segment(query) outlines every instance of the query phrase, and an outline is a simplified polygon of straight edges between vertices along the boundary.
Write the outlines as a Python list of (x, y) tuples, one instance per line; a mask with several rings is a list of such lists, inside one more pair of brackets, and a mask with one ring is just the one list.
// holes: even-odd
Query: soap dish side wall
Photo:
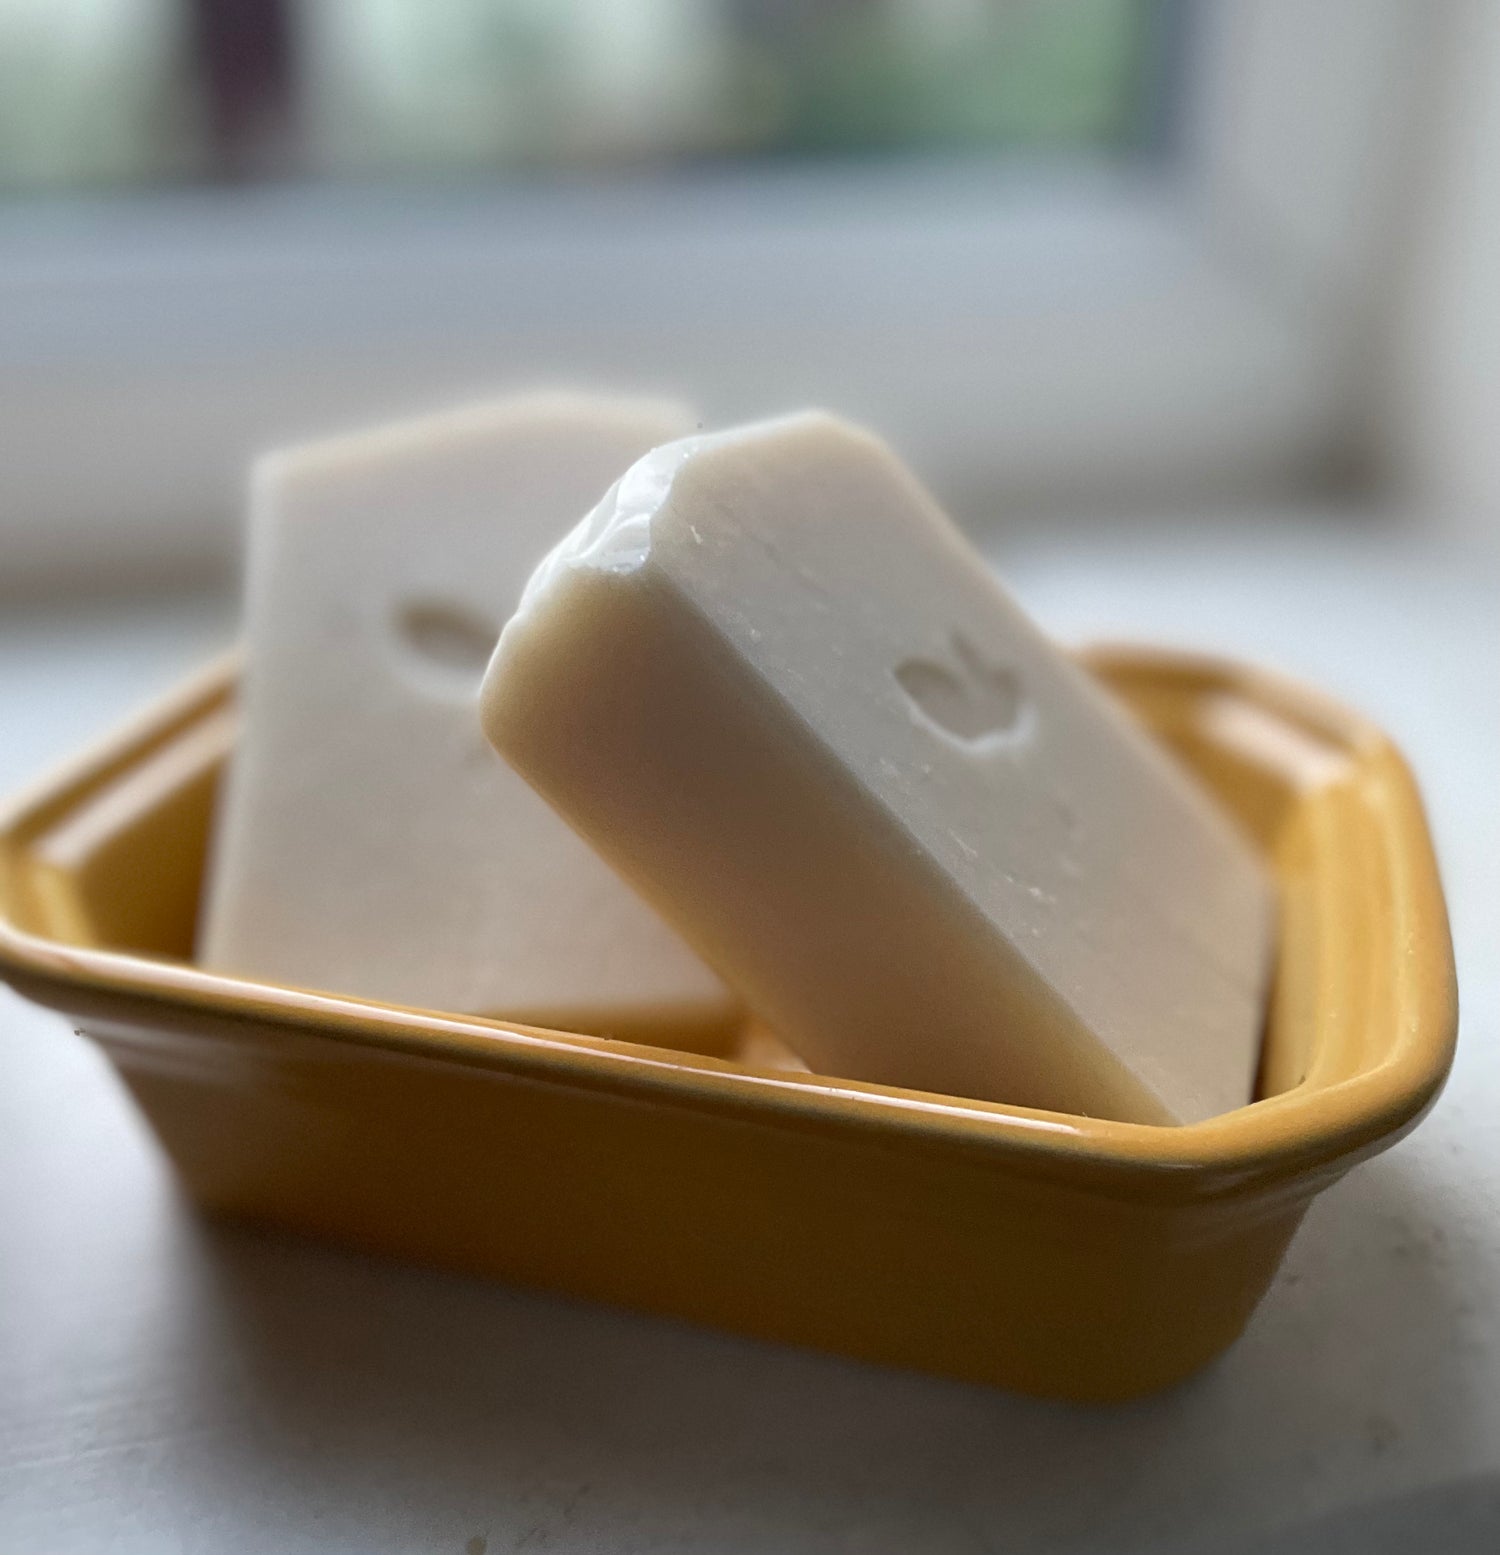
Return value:
[(637, 1307), (777, 1340), (1052, 1396), (1116, 1400), (1160, 1388), (1196, 1370), (1234, 1340), (1266, 1289), (1312, 1197), (1414, 1125), (1437, 1095), (1452, 1057), (1457, 1005), (1445, 910), (1419, 800), (1403, 761), (1377, 730), (1314, 694), (1236, 665), (1141, 648), (1089, 653), (1085, 661), (1236, 813), (1274, 866), (1284, 907), (1283, 942), (1258, 1104), (1180, 1129), (1121, 1124), (834, 1080), (772, 1065), (759, 1048), (742, 1063), (655, 1047), (324, 996), (205, 973), (130, 907), (157, 886), (182, 893), (202, 866), (201, 806), (167, 790), (141, 814), (175, 839), (120, 869), (78, 867), (65, 913), (66, 871), (36, 889), (49, 836), (216, 716), (233, 696), (233, 665), (221, 664), (33, 790), (0, 817), (0, 975), (99, 1042), (157, 1133), (187, 1190), (205, 1210), (396, 1257)]

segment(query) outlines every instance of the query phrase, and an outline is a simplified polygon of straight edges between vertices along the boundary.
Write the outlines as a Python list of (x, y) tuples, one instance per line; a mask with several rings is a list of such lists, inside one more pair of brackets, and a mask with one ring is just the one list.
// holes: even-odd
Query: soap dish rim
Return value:
[[(35, 1001), (110, 1027), (111, 1040), (148, 1040), (150, 1027), (188, 1029), (210, 1041), (247, 1025), (276, 1027), (278, 1034), (323, 1037), (649, 1101), (723, 1112), (776, 1127), (869, 1131), (896, 1147), (963, 1151), (1021, 1175), (1063, 1179), (1106, 1196), (1173, 1202), (1263, 1192), (1325, 1173), (1333, 1177), (1408, 1131), (1435, 1102), (1451, 1065), (1457, 1029), (1457, 994), (1446, 912), (1422, 805), (1406, 763), (1384, 733), (1322, 694), (1278, 674), (1218, 656), (1138, 644), (1106, 643), (1080, 650), (1081, 662), (1094, 669), (1221, 681), (1263, 706), (1290, 712), (1332, 731), (1376, 780), (1394, 866), (1402, 873), (1405, 954), (1396, 1040), (1381, 1060), (1335, 1084), (1299, 1086), (1205, 1121), (1178, 1126), (1123, 1123), (741, 1065), (733, 1060), (243, 980), (140, 954), (68, 945), (21, 928), (0, 888), (0, 976)], [(8, 870), (27, 837), (88, 790), (124, 770), (232, 694), (241, 658), (233, 651), (220, 657), (0, 809), (0, 870)]]

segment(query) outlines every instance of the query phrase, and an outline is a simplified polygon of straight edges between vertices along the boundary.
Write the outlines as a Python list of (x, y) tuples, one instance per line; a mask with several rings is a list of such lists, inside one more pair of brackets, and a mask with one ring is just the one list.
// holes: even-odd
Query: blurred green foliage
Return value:
[(1169, 0), (281, 0), (294, 40), (290, 74), (264, 112), (239, 115), (264, 146), (226, 148), (205, 132), (213, 81), (234, 78), (233, 58), (207, 69), (192, 23), (213, 0), (0, 0), (0, 186), (42, 188), (215, 176), (243, 166), (278, 175), (422, 173), (667, 163), (718, 158), (796, 157), (1001, 148), (1128, 148), (1140, 141), (1150, 108), (1152, 63)]

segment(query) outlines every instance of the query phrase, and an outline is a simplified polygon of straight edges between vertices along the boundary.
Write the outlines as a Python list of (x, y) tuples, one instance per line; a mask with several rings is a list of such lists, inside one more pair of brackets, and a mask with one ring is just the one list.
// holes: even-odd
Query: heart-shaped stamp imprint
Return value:
[(974, 749), (1013, 744), (1026, 735), (1030, 725), (1030, 706), (1014, 669), (987, 659), (963, 634), (955, 632), (951, 635), (952, 664), (925, 657), (908, 658), (895, 667), (894, 677), (916, 713), (943, 736)]
[(396, 609), (393, 625), (398, 661), (404, 674), (426, 693), (448, 700), (466, 700), (476, 695), (499, 634), (498, 626), (468, 606), (436, 598), (405, 602)]

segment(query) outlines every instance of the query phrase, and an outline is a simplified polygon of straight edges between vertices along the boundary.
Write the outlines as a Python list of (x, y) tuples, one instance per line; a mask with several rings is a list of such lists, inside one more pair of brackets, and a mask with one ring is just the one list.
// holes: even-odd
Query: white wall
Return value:
[(1390, 352), (1391, 372), (1382, 448), (1397, 500), (1457, 531), (1477, 536), (1500, 537), (1500, 4), (1494, 0), (1446, 0), (1448, 33), (1430, 91), (1428, 143), (1411, 196), (1412, 249), (1408, 285), (1396, 309)]

